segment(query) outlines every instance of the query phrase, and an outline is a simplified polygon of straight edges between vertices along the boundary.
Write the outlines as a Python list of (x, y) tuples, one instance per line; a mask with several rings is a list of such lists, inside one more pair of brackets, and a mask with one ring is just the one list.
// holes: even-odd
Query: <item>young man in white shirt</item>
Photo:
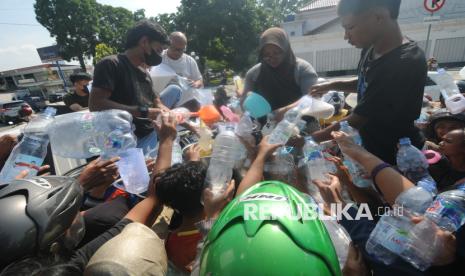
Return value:
[[(162, 54), (162, 63), (171, 67), (176, 73), (178, 75), (187, 79), (191, 87), (196, 88), (203, 88), (203, 80), (195, 59), (185, 53), (187, 45), (187, 38), (182, 32), (173, 32), (170, 36), (170, 46)], [(186, 91), (181, 88), (179, 84), (171, 82), (160, 94), (161, 101), (168, 107), (173, 108), (184, 104), (196, 99), (193, 94), (192, 96), (191, 90)]]

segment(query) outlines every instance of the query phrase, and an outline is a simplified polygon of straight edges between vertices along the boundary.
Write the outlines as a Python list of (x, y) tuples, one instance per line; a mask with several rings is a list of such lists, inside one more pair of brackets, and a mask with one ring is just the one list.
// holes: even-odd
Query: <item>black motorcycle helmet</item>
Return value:
[(8, 264), (27, 257), (42, 254), (49, 254), (52, 245), (60, 238), (65, 237), (65, 233), (73, 231), (71, 226), (78, 216), (82, 201), (82, 190), (80, 185), (73, 177), (49, 176), (45, 177), (36, 177), (29, 179), (15, 180), (8, 184), (0, 185), (0, 269)]

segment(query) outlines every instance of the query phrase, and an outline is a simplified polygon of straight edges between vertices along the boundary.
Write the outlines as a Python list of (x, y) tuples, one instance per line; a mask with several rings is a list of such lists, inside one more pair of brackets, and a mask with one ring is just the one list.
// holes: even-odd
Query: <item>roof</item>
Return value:
[(311, 2), (299, 10), (301, 12), (313, 10), (323, 8), (327, 8), (337, 6), (337, 5), (339, 2), (339, 0), (312, 0)]

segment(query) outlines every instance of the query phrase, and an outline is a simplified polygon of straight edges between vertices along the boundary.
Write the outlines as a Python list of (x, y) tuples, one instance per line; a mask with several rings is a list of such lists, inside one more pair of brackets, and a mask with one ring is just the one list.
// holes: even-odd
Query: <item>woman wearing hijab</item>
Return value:
[(253, 67), (247, 72), (242, 97), (245, 98), (248, 92), (255, 92), (263, 96), (270, 104), (273, 110), (282, 115), (294, 103), (303, 96), (307, 94), (309, 90), (317, 81), (318, 77), (312, 65), (300, 58), (296, 58), (291, 48), (288, 36), (283, 29), (274, 27), (266, 30), (260, 37), (259, 48), (259, 58), (260, 62)]

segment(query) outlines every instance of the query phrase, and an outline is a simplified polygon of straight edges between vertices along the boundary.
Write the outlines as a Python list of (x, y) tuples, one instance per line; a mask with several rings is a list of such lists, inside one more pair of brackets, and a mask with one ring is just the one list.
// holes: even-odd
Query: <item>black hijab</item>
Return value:
[[(273, 110), (286, 106), (298, 100), (301, 96), (301, 90), (295, 79), (295, 74), (296, 58), (291, 48), (287, 34), (283, 29), (274, 27), (267, 30), (260, 36), (259, 53), (259, 57), (261, 65), (259, 74), (255, 84), (254, 91), (266, 98), (269, 102)], [(282, 62), (277, 68), (273, 68), (264, 61), (263, 56), (263, 47), (270, 44), (279, 47), (284, 53), (284, 57)]]

